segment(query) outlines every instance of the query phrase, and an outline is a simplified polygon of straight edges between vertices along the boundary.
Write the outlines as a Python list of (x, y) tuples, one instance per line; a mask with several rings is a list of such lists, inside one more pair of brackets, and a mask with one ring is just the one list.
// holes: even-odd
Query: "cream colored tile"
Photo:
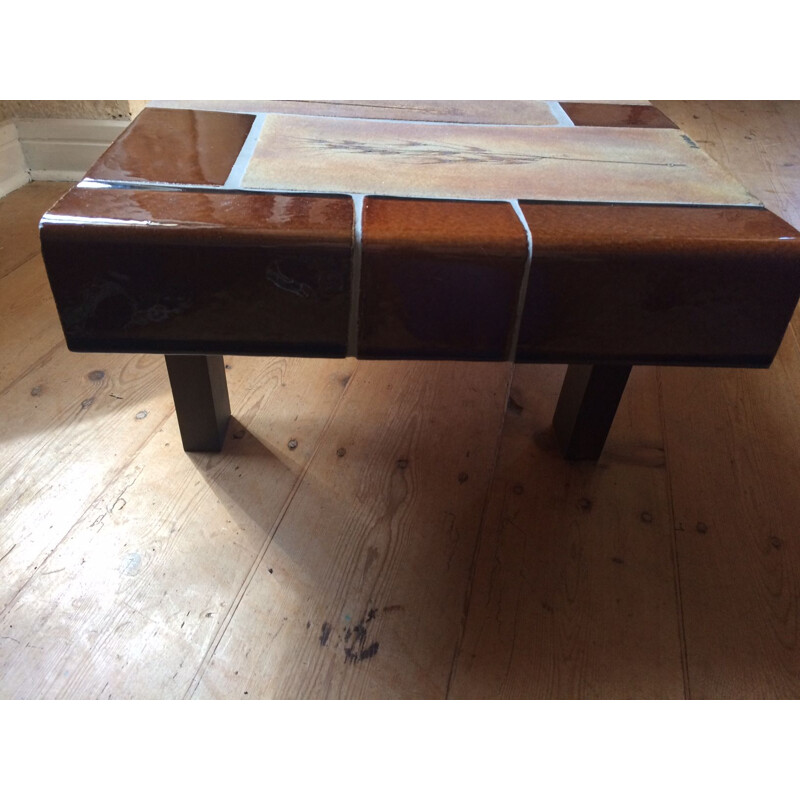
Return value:
[(553, 125), (559, 124), (547, 101), (529, 100), (422, 100), (333, 100), (329, 101), (309, 100), (175, 100), (171, 101), (149, 101), (148, 105), (159, 107), (240, 112), (261, 112), (375, 119), (406, 120), (490, 124)]
[(271, 114), (266, 120), (242, 185), (247, 188), (293, 191), (380, 194), (392, 196), (467, 199), (532, 199), (581, 201), (759, 205), (741, 185), (678, 130), (575, 127), (533, 127), (400, 122)]

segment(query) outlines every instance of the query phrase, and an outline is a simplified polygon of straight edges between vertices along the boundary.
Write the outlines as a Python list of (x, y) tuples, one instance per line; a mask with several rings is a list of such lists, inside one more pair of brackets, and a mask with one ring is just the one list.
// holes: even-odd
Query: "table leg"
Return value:
[(230, 415), (230, 407), (223, 356), (185, 355), (166, 355), (165, 358), (184, 450), (188, 452), (203, 451), (221, 451)]
[(569, 365), (562, 388), (553, 420), (553, 425), (558, 443), (565, 458), (572, 460), (596, 460), (600, 456), (631, 370), (631, 365)]

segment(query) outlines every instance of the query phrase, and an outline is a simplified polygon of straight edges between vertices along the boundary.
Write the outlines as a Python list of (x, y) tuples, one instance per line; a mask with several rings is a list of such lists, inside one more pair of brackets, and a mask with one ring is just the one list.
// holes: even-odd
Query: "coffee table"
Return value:
[(223, 354), (376, 359), (426, 359), (565, 363), (569, 365), (552, 424), (566, 458), (598, 459), (633, 364), (769, 367), (800, 296), (800, 233), (766, 209), (659, 110), (645, 102), (254, 102), (158, 103), (145, 108), (78, 184), (44, 215), (40, 227), (43, 256), (67, 343), (71, 351), (164, 353), (184, 448), (188, 451), (220, 451), (230, 413)]

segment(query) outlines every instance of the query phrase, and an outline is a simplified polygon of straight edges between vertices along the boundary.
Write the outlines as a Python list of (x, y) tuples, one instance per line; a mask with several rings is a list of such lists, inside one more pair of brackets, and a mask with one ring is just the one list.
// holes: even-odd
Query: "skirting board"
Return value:
[(23, 154), (32, 180), (51, 181), (79, 181), (96, 160), (128, 125), (130, 120), (35, 119), (17, 119), (15, 122)]
[(18, 136), (16, 125), (13, 121), (6, 121), (0, 124), (0, 198), (31, 181), (31, 179)]

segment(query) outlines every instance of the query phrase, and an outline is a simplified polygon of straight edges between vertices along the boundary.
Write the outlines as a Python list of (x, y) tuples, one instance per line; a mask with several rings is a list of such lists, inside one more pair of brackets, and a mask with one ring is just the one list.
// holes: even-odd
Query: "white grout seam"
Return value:
[(574, 124), (558, 101), (547, 101), (551, 112), (558, 121), (560, 126), (570, 127), (574, 127)]
[[(101, 180), (85, 178), (78, 183), (76, 188), (85, 189), (116, 189), (150, 191), (193, 191), (207, 193), (216, 193), (220, 192), (241, 194), (286, 195), (295, 195), (329, 197), (363, 197), (338, 190), (328, 190), (277, 188), (257, 188), (245, 187), (233, 189), (222, 185), (211, 185), (146, 181), (133, 181)], [(763, 203), (754, 199), (753, 202), (722, 202), (718, 203), (697, 201), (665, 200), (628, 200), (596, 198), (592, 199), (577, 197), (553, 197), (533, 194), (521, 198), (527, 201), (569, 204), (578, 203), (597, 205), (609, 204), (635, 206), (655, 206), (727, 208), (764, 208)], [(407, 193), (376, 192), (376, 196), (394, 197), (402, 199), (411, 199), (473, 203), (500, 202), (514, 202), (503, 196), (465, 197), (454, 194), (450, 195), (413, 194)]]
[(351, 290), (347, 357), (357, 357), (358, 351), (359, 316), (362, 251), (362, 234), (364, 198), (364, 194), (352, 194), (354, 210), (354, 225), (353, 246), (351, 266)]
[(247, 167), (252, 157), (267, 116), (266, 112), (258, 112), (242, 147), (223, 186), (224, 189), (237, 189), (241, 188), (241, 182)]
[(525, 231), (527, 243), (527, 255), (520, 287), (513, 333), (510, 347), (509, 360), (513, 363), (516, 359), (516, 354), (522, 319), (526, 302), (533, 254), (533, 243), (531, 230), (520, 206), (519, 201), (515, 199), (509, 201)]

